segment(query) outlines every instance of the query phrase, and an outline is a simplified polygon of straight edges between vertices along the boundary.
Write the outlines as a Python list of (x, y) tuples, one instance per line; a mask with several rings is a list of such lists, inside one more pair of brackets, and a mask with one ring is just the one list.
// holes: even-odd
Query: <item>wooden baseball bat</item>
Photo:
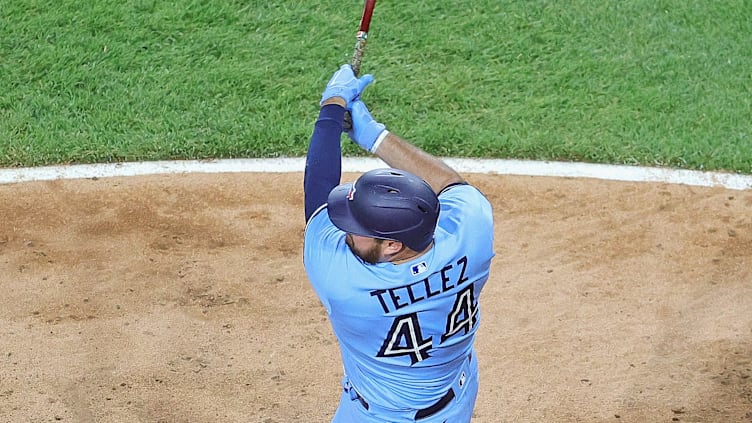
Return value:
[[(356, 34), (356, 42), (351, 62), (351, 65), (355, 75), (358, 76), (360, 71), (362, 61), (373, 11), (375, 7), (376, 0), (365, 0), (365, 3), (358, 30)], [(346, 112), (343, 126), (345, 131), (352, 129), (352, 120), (349, 112)]]

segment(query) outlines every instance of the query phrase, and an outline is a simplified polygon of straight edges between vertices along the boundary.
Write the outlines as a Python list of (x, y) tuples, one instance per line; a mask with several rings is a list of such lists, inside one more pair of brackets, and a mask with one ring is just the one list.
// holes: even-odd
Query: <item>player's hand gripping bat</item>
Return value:
[[(365, 0), (364, 8), (360, 22), (359, 29), (356, 35), (356, 42), (351, 62), (351, 66), (355, 75), (358, 76), (360, 69), (366, 43), (371, 20), (376, 1), (377, 0)], [(346, 132), (352, 128), (352, 121), (349, 112), (346, 112), (343, 126)]]

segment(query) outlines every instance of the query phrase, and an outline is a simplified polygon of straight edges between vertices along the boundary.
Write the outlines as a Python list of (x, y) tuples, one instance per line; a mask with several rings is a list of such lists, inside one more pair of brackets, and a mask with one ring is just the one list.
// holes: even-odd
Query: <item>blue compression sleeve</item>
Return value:
[(321, 206), (327, 202), (329, 192), (338, 185), (341, 177), (341, 147), (340, 140), (343, 129), (343, 122), (345, 109), (338, 105), (333, 104), (322, 107), (311, 138), (306, 159), (304, 179), (305, 209), (306, 223), (315, 211)]

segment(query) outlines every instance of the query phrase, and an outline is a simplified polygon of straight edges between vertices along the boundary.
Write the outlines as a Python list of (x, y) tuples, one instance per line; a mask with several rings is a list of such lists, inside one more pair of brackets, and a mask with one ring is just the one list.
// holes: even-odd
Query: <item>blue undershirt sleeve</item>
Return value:
[(306, 159), (304, 178), (305, 214), (306, 223), (317, 209), (327, 202), (329, 192), (338, 185), (341, 177), (341, 134), (343, 130), (344, 108), (335, 104), (331, 104), (322, 107), (315, 125), (310, 141)]

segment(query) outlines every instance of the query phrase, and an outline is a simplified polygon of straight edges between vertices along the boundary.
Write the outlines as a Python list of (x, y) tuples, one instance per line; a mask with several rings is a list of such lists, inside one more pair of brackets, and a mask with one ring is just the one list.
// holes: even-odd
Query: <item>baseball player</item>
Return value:
[[(304, 245), (304, 264), (311, 284), (326, 310), (340, 346), (344, 370), (341, 401), (332, 422), (470, 422), (478, 390), (478, 365), (473, 343), (480, 320), (479, 296), (487, 280), (493, 253), (493, 222), (491, 206), (483, 194), (442, 161), (403, 140), (375, 121), (359, 96), (373, 78), (370, 74), (357, 78), (349, 65), (343, 65), (330, 79), (323, 93), (319, 116), (310, 139), (304, 177), (306, 227)], [(351, 183), (340, 184), (342, 117), (348, 109), (353, 123), (347, 134), (358, 145), (382, 159), (390, 168), (368, 171)]]

